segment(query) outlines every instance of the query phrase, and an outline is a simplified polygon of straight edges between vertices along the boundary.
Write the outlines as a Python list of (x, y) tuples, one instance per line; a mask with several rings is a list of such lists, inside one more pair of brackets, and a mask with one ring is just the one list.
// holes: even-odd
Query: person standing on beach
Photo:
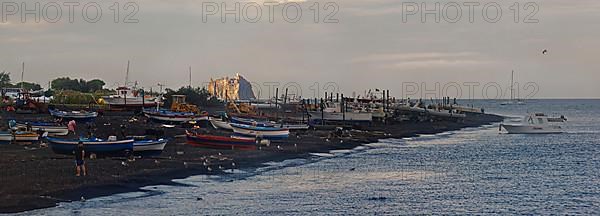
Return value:
[(82, 141), (80, 141), (77, 146), (75, 150), (76, 170), (76, 176), (81, 176), (81, 172), (83, 172), (83, 176), (86, 176), (87, 174), (84, 158), (85, 158), (85, 152), (84, 145)]
[(72, 121), (69, 121), (67, 125), (68, 127), (69, 134), (71, 134), (71, 131), (74, 135), (75, 133), (76, 124), (75, 120), (70, 120)]

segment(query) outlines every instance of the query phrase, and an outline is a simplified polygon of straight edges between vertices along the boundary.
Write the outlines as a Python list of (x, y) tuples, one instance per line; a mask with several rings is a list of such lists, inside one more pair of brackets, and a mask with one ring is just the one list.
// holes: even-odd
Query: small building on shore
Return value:
[(235, 100), (252, 100), (256, 99), (252, 87), (251, 83), (242, 76), (236, 73), (235, 77), (226, 77), (218, 79), (211, 79), (209, 83), (207, 88), (210, 94), (220, 99)]

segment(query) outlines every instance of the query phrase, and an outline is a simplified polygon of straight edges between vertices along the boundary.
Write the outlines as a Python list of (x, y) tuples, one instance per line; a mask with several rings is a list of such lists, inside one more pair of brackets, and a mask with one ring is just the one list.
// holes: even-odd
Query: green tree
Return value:
[(105, 82), (101, 80), (97, 79), (87, 81), (83, 79), (71, 79), (67, 77), (63, 77), (55, 79), (51, 82), (51, 88), (55, 90), (70, 90), (88, 93), (92, 93), (103, 89)]
[(0, 86), (1, 88), (12, 87), (10, 75), (10, 73), (4, 71), (0, 73)]
[(219, 106), (223, 104), (215, 98), (210, 95), (208, 91), (204, 88), (198, 88), (182, 87), (176, 91), (170, 89), (166, 89), (167, 93), (163, 96), (166, 97), (165, 106), (169, 108), (172, 103), (172, 95), (186, 95), (186, 101), (187, 103), (196, 105), (200, 107), (204, 107)]
[(42, 89), (42, 88), (39, 84), (35, 83), (27, 82), (19, 82), (14, 85), (15, 87), (19, 87), (19, 89), (22, 85), (23, 89), (24, 89), (32, 91), (37, 91)]
[(99, 90), (102, 90), (105, 83), (104, 81), (98, 79), (94, 79), (94, 80), (87, 81), (87, 83), (86, 84), (89, 91), (90, 92), (95, 92)]

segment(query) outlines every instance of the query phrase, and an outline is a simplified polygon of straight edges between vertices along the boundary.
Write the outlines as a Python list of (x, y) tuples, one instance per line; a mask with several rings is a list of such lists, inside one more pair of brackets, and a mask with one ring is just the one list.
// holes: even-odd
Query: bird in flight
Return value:
[(542, 52), (543, 55), (547, 55), (548, 54), (548, 50), (546, 49), (545, 48)]

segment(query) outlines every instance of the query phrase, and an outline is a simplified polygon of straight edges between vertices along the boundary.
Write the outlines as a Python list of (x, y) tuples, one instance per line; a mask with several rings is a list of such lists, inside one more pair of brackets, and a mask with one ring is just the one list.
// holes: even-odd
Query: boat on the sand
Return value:
[(173, 122), (180, 123), (193, 121), (197, 121), (208, 120), (208, 114), (204, 113), (203, 114), (199, 114), (192, 112), (177, 112), (169, 110), (161, 109), (158, 110), (154, 109), (145, 109), (144, 112), (145, 116), (151, 119), (166, 122)]
[(83, 142), (86, 153), (87, 155), (92, 153), (100, 155), (125, 155), (129, 154), (133, 151), (133, 147), (134, 139), (117, 140), (113, 137), (111, 137), (107, 140), (95, 138), (70, 140), (57, 138), (47, 137), (48, 142), (50, 147), (52, 151), (58, 154), (63, 154), (72, 155), (74, 152), (79, 142)]
[(30, 126), (32, 131), (39, 131), (48, 132), (49, 135), (64, 136), (68, 134), (68, 127), (57, 123), (51, 122), (22, 122), (14, 121), (10, 120), (9, 124), (11, 128), (19, 129), (24, 130), (22, 129), (27, 129), (28, 125)]
[(262, 127), (275, 127), (276, 124), (274, 122), (262, 121), (257, 121), (259, 120), (245, 118), (235, 117), (231, 116), (233, 117), (230, 117), (230, 122), (232, 123), (248, 125)]
[(160, 155), (163, 151), (168, 141), (168, 139), (164, 139), (159, 139), (153, 140), (149, 139), (135, 140), (133, 144), (133, 151), (135, 155), (150, 156), (156, 156)]
[(61, 118), (65, 120), (73, 120), (83, 122), (93, 121), (98, 115), (98, 113), (97, 112), (89, 111), (63, 111), (55, 109), (49, 109), (50, 114), (56, 118)]
[(14, 136), (14, 140), (15, 142), (26, 143), (31, 143), (39, 141), (40, 136), (39, 135), (38, 133), (31, 131), (15, 131), (13, 135)]
[(219, 136), (201, 134), (186, 132), (187, 144), (193, 146), (209, 148), (225, 149), (240, 150), (257, 150), (257, 145), (255, 139), (243, 138), (238, 138)]
[(14, 137), (12, 133), (13, 132), (7, 131), (0, 131), (0, 144), (9, 144), (13, 141)]
[(248, 137), (253, 137), (257, 138), (273, 140), (280, 139), (284, 139), (289, 137), (289, 129), (285, 128), (267, 127), (262, 127), (231, 123), (231, 125), (235, 134)]
[(210, 121), (211, 125), (216, 129), (218, 129), (229, 130), (229, 131), (233, 130), (233, 129), (229, 123), (225, 121), (219, 119), (211, 118)]

